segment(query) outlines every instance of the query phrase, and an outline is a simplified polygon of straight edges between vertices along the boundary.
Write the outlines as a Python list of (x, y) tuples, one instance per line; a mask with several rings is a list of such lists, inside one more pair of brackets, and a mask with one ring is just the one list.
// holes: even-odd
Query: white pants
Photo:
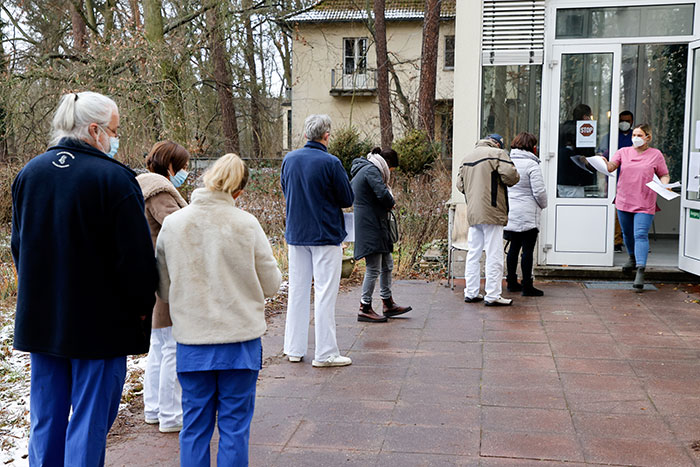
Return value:
[(172, 335), (172, 326), (151, 330), (150, 345), (144, 379), (144, 410), (146, 419), (158, 419), (161, 428), (168, 428), (182, 425), (181, 388), (177, 379), (176, 366), (176, 342)]
[(485, 301), (493, 301), (501, 298), (502, 288), (504, 255), (503, 248), (503, 225), (481, 224), (469, 227), (468, 236), (468, 251), (465, 270), (465, 279), (466, 285), (464, 293), (466, 298), (474, 298), (480, 291), (480, 262), (482, 251), (486, 250), (486, 261), (485, 270), (486, 274), (485, 293)]
[(336, 340), (335, 309), (340, 280), (342, 259), (342, 248), (338, 246), (308, 246), (288, 245), (289, 267), (289, 286), (284, 345), (284, 353), (293, 356), (304, 357), (307, 351), (310, 310), (310, 292), (313, 277), (315, 294), (314, 302), (315, 354), (315, 360), (324, 361), (333, 356), (340, 355)]

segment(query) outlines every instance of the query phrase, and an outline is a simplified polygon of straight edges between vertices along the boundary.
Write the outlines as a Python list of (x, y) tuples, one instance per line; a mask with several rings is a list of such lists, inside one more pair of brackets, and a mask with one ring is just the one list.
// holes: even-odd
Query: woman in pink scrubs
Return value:
[(663, 155), (659, 150), (648, 146), (653, 136), (650, 127), (645, 123), (634, 128), (632, 135), (633, 146), (619, 149), (607, 163), (610, 173), (620, 167), (620, 172), (617, 184), (617, 193), (614, 202), (618, 211), (618, 216), (622, 229), (624, 242), (629, 254), (629, 261), (622, 267), (623, 271), (637, 270), (633, 286), (636, 292), (642, 292), (644, 285), (644, 275), (649, 248), (648, 233), (656, 211), (656, 192), (645, 185), (657, 175), (662, 183), (666, 184), (670, 181), (669, 172)]

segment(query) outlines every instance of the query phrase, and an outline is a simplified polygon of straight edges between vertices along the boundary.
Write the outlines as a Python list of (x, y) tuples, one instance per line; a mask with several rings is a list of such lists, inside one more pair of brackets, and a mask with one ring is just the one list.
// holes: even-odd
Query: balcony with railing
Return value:
[(376, 95), (377, 89), (377, 71), (372, 69), (358, 70), (352, 73), (344, 73), (343, 68), (331, 69), (331, 85), (330, 94), (334, 96), (372, 96)]

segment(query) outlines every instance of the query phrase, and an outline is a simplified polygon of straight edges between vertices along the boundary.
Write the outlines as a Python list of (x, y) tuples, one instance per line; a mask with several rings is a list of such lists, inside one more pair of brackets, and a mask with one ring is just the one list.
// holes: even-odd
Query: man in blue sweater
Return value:
[(312, 364), (316, 367), (330, 367), (351, 365), (351, 359), (340, 355), (336, 339), (335, 320), (335, 306), (339, 287), (342, 258), (341, 243), (346, 235), (342, 209), (353, 205), (353, 194), (348, 177), (339, 159), (327, 152), (332, 120), (326, 115), (310, 115), (305, 122), (305, 136), (308, 141), (303, 148), (288, 153), (283, 160), (281, 172), (281, 183), (286, 201), (286, 230), (285, 237), (288, 244), (289, 272), (289, 288), (284, 347), (284, 351), (290, 362), (300, 362), (307, 352), (310, 309), (310, 295), (312, 278), (315, 286), (314, 316), (315, 322), (315, 356)]
[(53, 119), (52, 147), (28, 162), (12, 185), (13, 217), (11, 245), (18, 276), (18, 294), (13, 347), (31, 353), (31, 364), (29, 464), (40, 466), (100, 466), (104, 464), (106, 436), (117, 415), (126, 373), (126, 355), (148, 352), (152, 309), (158, 280), (154, 252), (144, 211), (144, 200), (134, 172), (113, 158), (118, 146), (119, 115), (116, 104), (108, 97), (92, 92), (64, 94)]

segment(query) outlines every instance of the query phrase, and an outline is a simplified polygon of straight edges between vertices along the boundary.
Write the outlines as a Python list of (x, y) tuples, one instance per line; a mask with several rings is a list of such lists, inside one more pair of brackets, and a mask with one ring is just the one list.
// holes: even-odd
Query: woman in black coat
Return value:
[[(402, 307), (393, 302), (391, 290), (391, 275), (393, 268), (393, 261), (392, 257), (393, 245), (390, 234), (389, 212), (396, 203), (387, 184), (390, 176), (390, 170), (398, 166), (398, 155), (393, 149), (382, 151), (377, 147), (365, 158), (358, 158), (353, 161), (351, 168), (351, 184), (354, 194), (355, 260), (365, 258), (366, 270), (362, 288), (362, 295), (358, 317), (358, 321), (373, 322), (386, 322), (388, 318), (403, 314), (411, 310), (411, 307)], [(383, 316), (376, 313), (372, 308), (372, 297), (377, 276), (380, 280), (380, 296), (383, 302)]]

